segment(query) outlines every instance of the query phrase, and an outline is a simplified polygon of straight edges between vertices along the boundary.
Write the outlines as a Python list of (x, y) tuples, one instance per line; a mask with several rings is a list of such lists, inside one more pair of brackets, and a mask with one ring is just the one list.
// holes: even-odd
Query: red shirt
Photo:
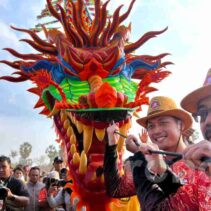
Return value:
[(39, 193), (38, 200), (39, 202), (43, 202), (47, 200), (47, 190), (45, 187), (41, 189)]
[(196, 170), (194, 170), (186, 166), (186, 165), (183, 161), (179, 161), (172, 165), (172, 169), (177, 175), (181, 180), (184, 185), (185, 186), (180, 187), (176, 193), (171, 195), (167, 200), (171, 209), (175, 211), (175, 209), (178, 211), (195, 211), (193, 210), (206, 211), (211, 210), (211, 178), (208, 177), (204, 172)]
[(50, 207), (47, 201), (47, 191), (46, 187), (45, 187), (41, 189), (38, 196), (38, 202), (41, 203), (40, 206), (40, 211), (51, 211), (55, 210), (51, 208)]

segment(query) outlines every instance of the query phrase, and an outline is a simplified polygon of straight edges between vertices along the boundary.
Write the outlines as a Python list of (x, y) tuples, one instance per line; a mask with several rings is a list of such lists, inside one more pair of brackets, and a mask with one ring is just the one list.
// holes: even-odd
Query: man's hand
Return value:
[(150, 150), (159, 150), (159, 149), (157, 145), (150, 142), (146, 143), (142, 143), (139, 147), (139, 151), (141, 151), (144, 155), (145, 153), (145, 157), (148, 163), (147, 166), (148, 170), (156, 175), (161, 175), (167, 170), (167, 166), (164, 160), (162, 155), (156, 154), (152, 154), (151, 155)]
[(148, 137), (147, 130), (146, 129), (142, 129), (141, 134), (139, 134), (139, 137), (142, 143), (147, 143), (148, 141)]
[(56, 192), (57, 194), (58, 191), (58, 187), (56, 185), (52, 184), (51, 184), (48, 190), (47, 195), (50, 196), (54, 196)]
[(188, 166), (189, 166), (192, 168), (202, 170), (206, 172), (210, 177), (211, 175), (211, 164), (209, 163), (203, 162), (201, 161), (202, 157), (211, 157), (211, 144), (209, 141), (205, 140), (202, 141), (196, 144), (191, 145), (186, 148), (183, 153), (184, 155), (184, 159)]
[(9, 188), (6, 188), (7, 192), (7, 199), (10, 200), (15, 197), (14, 196), (14, 195)]
[(119, 135), (115, 133), (115, 131), (119, 131), (119, 127), (118, 123), (116, 123), (112, 122), (107, 129), (108, 141), (108, 145), (110, 146), (115, 145), (117, 144), (119, 139)]
[(25, 196), (22, 196), (14, 195), (9, 188), (6, 188), (7, 192), (7, 197), (6, 199), (10, 201), (13, 201), (15, 206), (18, 207), (24, 207), (28, 205), (29, 203), (29, 197)]
[(140, 141), (138, 141), (138, 139), (133, 135), (129, 135), (126, 140), (126, 149), (132, 153), (137, 153), (135, 152), (139, 151)]

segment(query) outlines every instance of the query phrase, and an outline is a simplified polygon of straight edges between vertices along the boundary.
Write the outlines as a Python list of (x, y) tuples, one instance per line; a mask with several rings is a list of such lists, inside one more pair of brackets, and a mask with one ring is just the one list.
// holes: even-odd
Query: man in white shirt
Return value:
[(40, 179), (40, 171), (39, 167), (32, 167), (29, 172), (29, 182), (27, 182), (26, 186), (28, 191), (30, 195), (30, 201), (29, 205), (25, 208), (25, 211), (39, 211), (38, 200), (38, 195), (42, 187), (43, 189), (44, 185), (43, 183), (39, 181)]

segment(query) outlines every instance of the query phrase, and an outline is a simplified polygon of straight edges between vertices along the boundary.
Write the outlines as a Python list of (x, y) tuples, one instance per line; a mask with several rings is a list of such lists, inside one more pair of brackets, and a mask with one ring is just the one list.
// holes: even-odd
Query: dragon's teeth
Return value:
[(72, 133), (73, 135), (73, 130), (71, 126), (69, 126), (66, 133), (68, 137), (71, 137)]
[(76, 151), (73, 155), (73, 157), (72, 161), (74, 165), (78, 165), (80, 162), (80, 157), (78, 153)]
[(73, 121), (73, 117), (72, 113), (67, 113), (67, 114), (70, 119), (72, 123)]
[(104, 175), (102, 174), (100, 178), (100, 181), (103, 185), (104, 183)]
[(70, 144), (76, 144), (76, 138), (74, 134), (72, 134), (70, 138)]
[(91, 146), (93, 137), (93, 128), (92, 126), (84, 125), (83, 126), (83, 147), (86, 154), (89, 150)]
[(80, 121), (76, 120), (76, 127), (79, 133), (81, 134), (83, 131), (83, 125)]
[(93, 172), (93, 174), (91, 178), (91, 181), (95, 181), (97, 179), (96, 172)]
[(67, 115), (65, 111), (62, 110), (60, 113), (60, 117), (62, 122), (63, 122), (67, 119)]
[(48, 114), (49, 119), (50, 118), (58, 113), (59, 111), (55, 106), (50, 113), (51, 114)]
[(76, 146), (75, 144), (71, 144), (70, 151), (73, 156), (76, 151), (77, 153)]
[(74, 115), (72, 115), (72, 122), (75, 126), (76, 124), (76, 119)]
[(105, 133), (105, 128), (103, 129), (99, 129), (95, 128), (95, 132), (96, 136), (100, 142), (101, 141), (104, 139)]
[(67, 118), (64, 122), (63, 126), (65, 129), (69, 128), (70, 124), (70, 122)]
[(85, 152), (84, 150), (81, 154), (81, 157), (79, 167), (79, 173), (81, 174), (85, 174), (87, 171), (87, 157)]

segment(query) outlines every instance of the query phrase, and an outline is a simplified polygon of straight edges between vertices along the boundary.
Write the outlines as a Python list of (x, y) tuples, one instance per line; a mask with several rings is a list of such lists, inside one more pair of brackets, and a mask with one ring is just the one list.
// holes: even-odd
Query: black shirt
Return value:
[[(26, 187), (22, 181), (11, 176), (5, 181), (5, 186), (10, 189), (13, 194), (18, 196), (22, 196), (29, 197), (29, 194), (26, 188)], [(6, 204), (6, 211), (11, 211), (16, 210), (8, 207), (7, 206), (7, 202)]]
[[(141, 205), (141, 210), (144, 211), (164, 211), (173, 210), (171, 209), (171, 205), (169, 202), (169, 198), (170, 194), (173, 194), (177, 192), (177, 191), (182, 185), (178, 177), (177, 177), (168, 167), (166, 172), (160, 177), (156, 177), (151, 175), (147, 168), (147, 162), (145, 159), (144, 155), (140, 152), (139, 152), (134, 155), (134, 161), (142, 161), (138, 163), (136, 162), (132, 163), (135, 164), (132, 168), (133, 170), (133, 176), (134, 182), (136, 189), (137, 196)], [(138, 164), (140, 165), (136, 165), (136, 163)]]

